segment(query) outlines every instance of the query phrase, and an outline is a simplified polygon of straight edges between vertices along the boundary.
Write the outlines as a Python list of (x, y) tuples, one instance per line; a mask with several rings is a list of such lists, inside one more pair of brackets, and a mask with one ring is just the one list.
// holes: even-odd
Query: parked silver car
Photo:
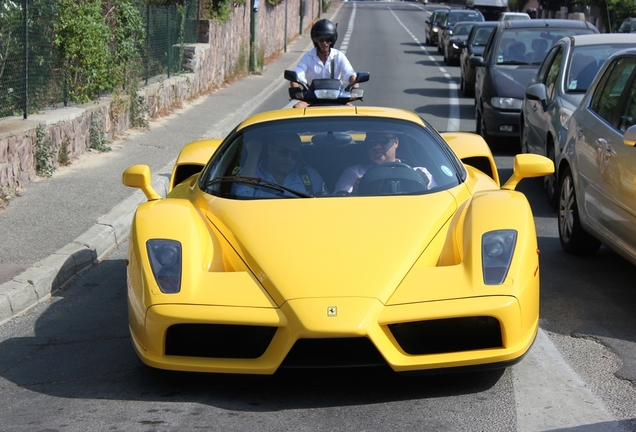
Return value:
[[(562, 150), (567, 132), (567, 124), (573, 111), (578, 107), (585, 93), (600, 67), (611, 54), (617, 51), (636, 46), (636, 34), (600, 34), (596, 35), (580, 35), (563, 38), (555, 44), (546, 56), (535, 77), (528, 83), (523, 103), (520, 121), (521, 143), (521, 152), (544, 155), (554, 161)], [(558, 203), (557, 184), (556, 185), (557, 172), (546, 177), (544, 183), (549, 203), (556, 208)]]
[(573, 113), (570, 120), (564, 149), (557, 158), (559, 187), (558, 227), (561, 244), (565, 251), (576, 254), (590, 254), (597, 251), (602, 242), (636, 265), (636, 59), (636, 48), (616, 52), (606, 60), (578, 107)]

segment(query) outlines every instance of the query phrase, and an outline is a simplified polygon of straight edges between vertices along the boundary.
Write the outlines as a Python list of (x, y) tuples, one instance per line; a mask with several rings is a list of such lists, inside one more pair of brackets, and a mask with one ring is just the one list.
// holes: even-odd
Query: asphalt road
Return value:
[[(452, 430), (457, 431), (636, 430), (635, 355), (634, 279), (636, 269), (605, 248), (591, 258), (572, 257), (561, 252), (556, 231), (556, 215), (546, 204), (540, 180), (525, 180), (520, 187), (532, 204), (538, 232), (542, 266), (541, 333), (527, 357), (516, 366), (497, 372), (403, 379), (383, 370), (293, 374), (285, 373), (269, 377), (242, 377), (161, 372), (142, 366), (132, 350), (126, 322), (125, 275), (126, 242), (111, 252), (103, 262), (78, 278), (73, 285), (0, 328), (0, 430), (249, 430)], [(155, 172), (168, 165), (185, 142), (215, 134), (234, 125), (216, 121), (228, 113), (240, 113), (244, 103), (266, 85), (264, 77), (249, 77), (251, 88), (228, 87), (153, 125), (149, 131), (132, 134), (109, 154), (88, 156), (49, 180), (34, 184), (0, 216), (0, 224), (18, 208), (33, 214), (31, 219), (16, 220), (16, 228), (37, 227), (41, 232), (16, 238), (13, 250), (0, 243), (0, 260), (19, 250), (13, 265), (28, 267), (34, 256), (47, 256), (84, 231), (75, 227), (86, 215), (86, 228), (133, 192), (119, 185), (121, 170), (135, 163), (148, 163)], [(373, 72), (363, 104), (403, 107), (423, 115), (439, 130), (475, 131), (472, 101), (457, 95), (458, 67), (445, 67), (435, 49), (422, 47), (425, 10), (415, 2), (345, 4), (336, 16), (348, 56), (356, 68)], [(287, 101), (284, 81), (258, 104), (249, 105), (259, 110), (278, 108)], [(513, 153), (496, 153), (502, 180), (511, 174)], [(289, 66), (307, 46), (300, 41), (289, 48)], [(102, 177), (97, 182), (88, 172)]]

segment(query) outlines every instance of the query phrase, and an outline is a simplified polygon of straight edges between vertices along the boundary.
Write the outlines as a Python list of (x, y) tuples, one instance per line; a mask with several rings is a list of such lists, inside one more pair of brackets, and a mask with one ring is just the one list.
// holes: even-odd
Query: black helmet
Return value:
[(333, 22), (327, 19), (321, 19), (314, 23), (311, 29), (311, 36), (314, 46), (317, 47), (318, 45), (317, 40), (322, 37), (327, 37), (331, 48), (334, 46), (338, 36), (337, 27)]

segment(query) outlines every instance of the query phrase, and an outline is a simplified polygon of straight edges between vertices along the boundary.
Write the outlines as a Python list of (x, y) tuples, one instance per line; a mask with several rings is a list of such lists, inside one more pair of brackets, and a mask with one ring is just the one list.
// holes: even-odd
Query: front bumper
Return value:
[[(289, 301), (279, 309), (184, 305), (156, 305), (148, 309), (142, 335), (131, 330), (133, 345), (142, 361), (152, 367), (174, 370), (227, 373), (272, 374), (281, 367), (308, 367), (359, 366), (387, 364), (396, 372), (432, 370), (513, 362), (523, 356), (532, 344), (538, 328), (538, 316), (522, 320), (522, 308), (516, 298), (509, 296), (490, 296), (388, 306), (373, 298), (334, 298), (300, 299)], [(523, 329), (523, 321), (533, 323)], [(348, 350), (352, 356), (345, 359)]]
[(521, 111), (503, 111), (495, 108), (489, 105), (484, 104), (482, 112), (486, 124), (486, 128), (488, 135), (499, 137), (519, 138), (520, 136), (519, 124)]

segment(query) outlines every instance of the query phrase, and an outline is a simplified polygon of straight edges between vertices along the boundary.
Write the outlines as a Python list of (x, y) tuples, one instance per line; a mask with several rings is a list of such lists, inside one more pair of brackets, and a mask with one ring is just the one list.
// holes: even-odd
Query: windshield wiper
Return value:
[(218, 183), (234, 182), (250, 184), (257, 186), (261, 186), (275, 190), (279, 192), (288, 192), (298, 197), (307, 198), (312, 198), (315, 196), (286, 187), (259, 177), (239, 176), (223, 176), (211, 180), (205, 184), (206, 188)]
[(497, 63), (499, 65), (529, 65), (530, 63), (524, 61), (508, 60), (509, 61), (505, 61)]

